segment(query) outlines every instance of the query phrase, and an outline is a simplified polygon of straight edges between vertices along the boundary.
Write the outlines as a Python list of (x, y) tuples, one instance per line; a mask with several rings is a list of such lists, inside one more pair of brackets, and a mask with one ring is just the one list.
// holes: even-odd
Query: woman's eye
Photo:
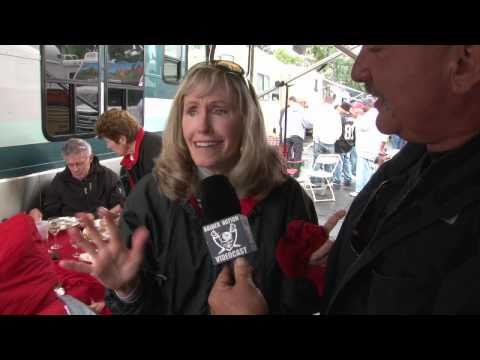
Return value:
[(187, 109), (186, 113), (190, 116), (194, 116), (197, 112), (198, 111), (194, 108), (189, 108), (191, 109)]
[(224, 115), (228, 113), (229, 112), (225, 109), (221, 108), (217, 108), (213, 110), (213, 113), (217, 115)]

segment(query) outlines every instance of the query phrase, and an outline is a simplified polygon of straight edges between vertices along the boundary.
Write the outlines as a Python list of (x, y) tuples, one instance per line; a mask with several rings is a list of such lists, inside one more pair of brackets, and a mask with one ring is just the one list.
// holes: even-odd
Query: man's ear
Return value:
[(454, 58), (452, 62), (451, 71), (451, 79), (452, 89), (454, 93), (461, 94), (468, 92), (478, 83), (480, 82), (480, 45), (462, 45), (460, 46), (455, 46)]

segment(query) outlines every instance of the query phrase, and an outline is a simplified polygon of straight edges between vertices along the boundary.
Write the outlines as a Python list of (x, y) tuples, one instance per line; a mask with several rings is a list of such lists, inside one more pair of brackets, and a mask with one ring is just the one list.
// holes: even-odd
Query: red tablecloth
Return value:
[[(75, 248), (71, 245), (69, 236), (67, 231), (62, 231), (54, 237), (50, 234), (48, 242), (43, 242), (45, 251), (49, 251), (48, 248), (55, 242), (59, 244), (61, 248), (57, 250), (58, 258), (53, 260), (55, 269), (59, 282), (64, 288), (66, 293), (76, 298), (86, 304), (90, 304), (93, 302), (99, 302), (103, 301), (105, 289), (96, 279), (88, 274), (78, 272), (66, 269), (59, 266), (59, 260), (79, 260), (74, 258)], [(101, 313), (103, 315), (111, 314), (111, 312), (106, 306)], [(79, 248), (78, 252), (82, 254), (83, 250)]]
[[(20, 213), (0, 223), (0, 314), (19, 315), (29, 315), (38, 314), (59, 315), (66, 314), (63, 302), (57, 297), (53, 289), (59, 284), (63, 286), (68, 294), (89, 305), (93, 302), (102, 302), (104, 297), (104, 289), (102, 285), (89, 275), (60, 268), (58, 262), (51, 259), (48, 252), (49, 243), (42, 241), (40, 235), (32, 218), (26, 214)], [(57, 240), (64, 246), (60, 250), (60, 259), (71, 259), (74, 250), (69, 242), (69, 235), (64, 231), (58, 235)], [(102, 313), (107, 314), (112, 313), (106, 308)]]

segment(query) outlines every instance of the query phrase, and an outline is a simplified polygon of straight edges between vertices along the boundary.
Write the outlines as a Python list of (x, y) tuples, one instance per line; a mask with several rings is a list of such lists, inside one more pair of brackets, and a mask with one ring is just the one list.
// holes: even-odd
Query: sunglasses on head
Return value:
[(239, 65), (231, 61), (225, 60), (211, 60), (208, 64), (226, 71), (229, 72), (243, 76), (245, 75), (245, 72), (243, 68)]
[(198, 67), (203, 66), (211, 66), (218, 69), (222, 70), (228, 73), (233, 73), (231, 74), (239, 75), (243, 77), (245, 73), (244, 69), (239, 65), (238, 64), (228, 60), (209, 60), (211, 61), (202, 62), (195, 64), (190, 70), (190, 71)]
[(257, 97), (250, 82), (244, 77), (245, 73), (244, 69), (239, 65), (233, 61), (225, 60), (209, 60), (211, 61), (201, 62), (196, 64), (189, 70), (192, 71), (197, 67), (204, 66), (211, 66), (218, 69), (222, 70), (226, 73), (235, 75), (240, 77), (244, 82), (247, 86), (252, 98), (256, 99)]

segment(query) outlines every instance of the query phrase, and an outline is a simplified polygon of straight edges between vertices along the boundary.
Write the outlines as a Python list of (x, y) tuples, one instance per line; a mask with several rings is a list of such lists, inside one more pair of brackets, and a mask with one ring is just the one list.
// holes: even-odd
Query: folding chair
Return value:
[[(319, 202), (336, 201), (333, 189), (333, 180), (336, 168), (339, 164), (341, 159), (338, 154), (320, 154), (316, 159), (311, 169), (306, 170), (297, 181), (303, 186), (307, 193), (311, 193), (314, 202)], [(322, 197), (328, 189), (330, 196), (325, 198), (317, 198), (315, 191), (322, 191)]]

